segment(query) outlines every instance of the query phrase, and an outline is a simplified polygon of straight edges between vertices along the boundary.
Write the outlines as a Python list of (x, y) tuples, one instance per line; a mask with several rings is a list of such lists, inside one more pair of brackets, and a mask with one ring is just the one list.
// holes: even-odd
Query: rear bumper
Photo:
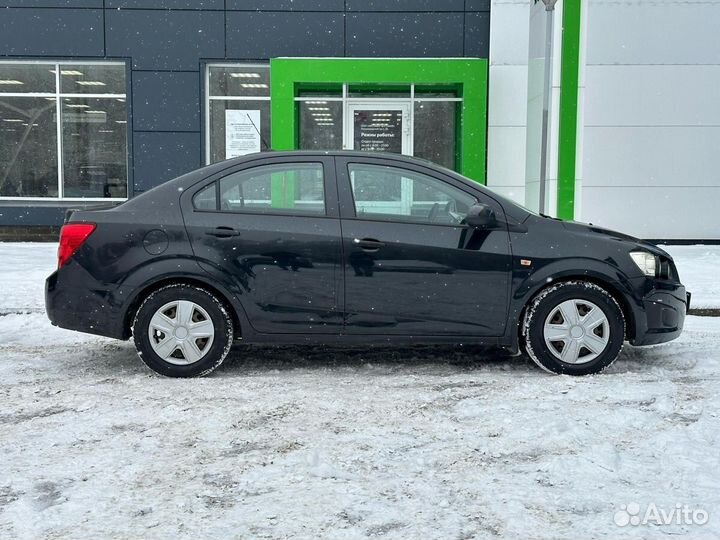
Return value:
[(670, 341), (675, 339), (681, 334), (684, 324), (685, 317), (690, 304), (690, 295), (682, 284), (663, 283), (655, 283), (652, 289), (646, 292), (637, 306), (635, 321), (635, 334), (630, 343), (636, 346), (651, 345)]
[(77, 264), (71, 260), (67, 265), (47, 278), (45, 286), (45, 299), (46, 313), (52, 324), (61, 328), (119, 339), (126, 339), (124, 328), (123, 306), (117, 301), (117, 296), (107, 287), (97, 282)]

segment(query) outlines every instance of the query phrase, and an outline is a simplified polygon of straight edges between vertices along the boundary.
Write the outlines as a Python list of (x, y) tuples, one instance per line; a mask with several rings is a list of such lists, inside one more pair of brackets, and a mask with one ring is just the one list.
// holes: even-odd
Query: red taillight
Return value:
[(70, 223), (63, 226), (60, 233), (60, 238), (58, 252), (58, 268), (62, 267), (93, 232), (97, 225), (93, 223)]

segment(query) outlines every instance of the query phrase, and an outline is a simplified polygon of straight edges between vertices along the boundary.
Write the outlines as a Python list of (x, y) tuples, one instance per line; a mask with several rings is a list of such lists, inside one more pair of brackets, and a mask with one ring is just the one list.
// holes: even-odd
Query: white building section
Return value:
[(526, 159), (528, 28), (530, 4), (527, 0), (493, 0), (491, 6), (491, 17), (489, 63), (488, 145), (488, 164), (487, 185), (495, 191), (522, 204), (525, 202), (525, 163)]
[(656, 1), (652, 2), (593, 0), (589, 2), (586, 70), (587, 74), (584, 135), (584, 185), (581, 193), (582, 211), (577, 218), (649, 238), (686, 239), (720, 239), (720, 175), (718, 164), (720, 152), (720, 101), (716, 95), (720, 83), (720, 1)]
[[(582, 3), (575, 200), (575, 219), (626, 232), (645, 238), (680, 239), (720, 239), (720, 176), (716, 159), (720, 152), (720, 105), (716, 90), (720, 84), (720, 41), (716, 36), (720, 23), (720, 0), (672, 1), (589, 0)], [(488, 146), (488, 187), (535, 210), (538, 206), (537, 171), (530, 168), (538, 160), (540, 139), (534, 104), (540, 97), (528, 76), (528, 58), (538, 54), (527, 36), (532, 36), (531, 21), (544, 10), (529, 0), (494, 0), (491, 5)], [(563, 5), (567, 0), (560, 0), (556, 7), (552, 98), (550, 108), (550, 143), (546, 209), (554, 215), (557, 205), (558, 110)]]

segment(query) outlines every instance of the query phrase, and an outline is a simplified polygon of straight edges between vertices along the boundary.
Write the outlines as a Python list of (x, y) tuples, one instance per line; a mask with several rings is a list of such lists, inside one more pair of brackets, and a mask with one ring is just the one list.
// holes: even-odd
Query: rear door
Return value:
[(229, 169), (198, 185), (183, 200), (184, 217), (194, 252), (204, 269), (217, 278), (221, 276), (241, 302), (253, 328), (261, 333), (337, 333), (342, 330), (341, 259), (341, 237), (333, 159), (325, 156), (292, 158), (284, 156), (257, 160)]
[[(504, 333), (507, 317), (510, 276), (510, 253), (509, 238), (502, 208), (496, 201), (470, 190), (460, 182), (423, 166), (378, 158), (337, 158), (344, 250), (346, 333), (367, 334), (500, 336)], [(491, 230), (478, 230), (462, 224), (468, 208), (480, 199), (495, 210), (500, 224)]]

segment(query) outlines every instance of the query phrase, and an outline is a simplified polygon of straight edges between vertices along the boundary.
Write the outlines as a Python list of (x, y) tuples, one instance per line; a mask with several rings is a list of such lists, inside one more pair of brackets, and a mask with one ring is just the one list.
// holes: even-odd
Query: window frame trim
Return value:
[[(0, 201), (17, 201), (59, 203), (66, 202), (124, 202), (131, 198), (132, 191), (131, 148), (131, 103), (128, 97), (130, 93), (131, 77), (128, 61), (124, 59), (92, 60), (76, 59), (31, 59), (18, 58), (14, 59), (0, 59), (0, 65), (42, 65), (53, 66), (55, 70), (55, 92), (0, 92), (1, 97), (55, 98), (56, 131), (57, 181), (58, 195), (53, 197), (23, 196), (16, 197), (10, 196), (0, 196)], [(126, 197), (64, 197), (64, 172), (62, 134), (63, 127), (62, 120), (62, 98), (85, 99), (92, 99), (101, 98), (125, 100), (126, 132), (126, 150), (125, 154), (126, 174)], [(82, 66), (98, 65), (103, 66), (123, 66), (125, 73), (125, 86), (126, 90), (124, 94), (74, 93), (61, 93), (61, 70), (63, 65)]]

